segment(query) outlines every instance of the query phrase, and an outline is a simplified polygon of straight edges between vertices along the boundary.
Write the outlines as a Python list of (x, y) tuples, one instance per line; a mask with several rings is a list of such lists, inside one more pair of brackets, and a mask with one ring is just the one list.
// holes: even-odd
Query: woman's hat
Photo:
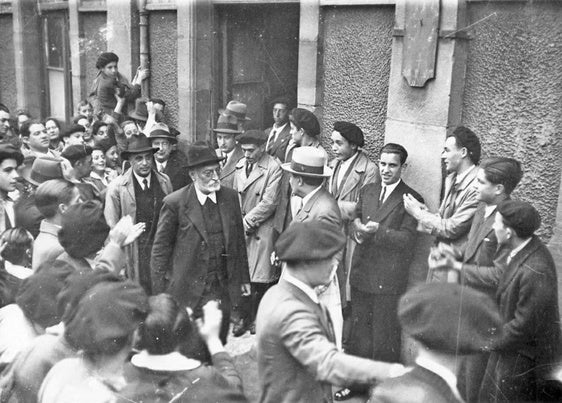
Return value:
[(322, 178), (323, 177), (330, 177), (332, 171), (326, 165), (326, 158), (324, 153), (319, 148), (306, 146), (295, 148), (290, 163), (285, 163), (281, 165), (282, 169), (293, 174), (302, 176)]
[(230, 101), (224, 109), (219, 109), (219, 113), (222, 115), (228, 115), (236, 117), (239, 120), (243, 120), (250, 121), (250, 118), (246, 117), (247, 109), (247, 105), (238, 101), (234, 100)]
[(122, 151), (121, 158), (125, 160), (132, 154), (136, 154), (151, 151), (149, 152), (155, 153), (159, 149), (152, 146), (151, 140), (147, 138), (143, 133), (139, 134), (139, 135), (131, 137), (128, 142), (128, 146), (126, 150)]

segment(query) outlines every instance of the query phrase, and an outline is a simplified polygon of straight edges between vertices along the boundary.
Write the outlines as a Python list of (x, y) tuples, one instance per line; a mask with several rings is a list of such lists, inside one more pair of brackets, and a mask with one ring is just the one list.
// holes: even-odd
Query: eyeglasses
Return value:
[(201, 176), (207, 180), (213, 179), (215, 175), (218, 177), (220, 177), (221, 170), (220, 168), (216, 168), (214, 169), (207, 169), (200, 171)]

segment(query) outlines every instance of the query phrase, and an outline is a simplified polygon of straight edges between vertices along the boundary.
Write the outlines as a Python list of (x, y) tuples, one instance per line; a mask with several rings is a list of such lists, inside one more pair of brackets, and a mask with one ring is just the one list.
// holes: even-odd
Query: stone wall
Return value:
[(11, 112), (15, 112), (17, 103), (16, 94), (16, 83), (14, 59), (13, 34), (12, 14), (2, 14), (0, 17), (0, 39), (1, 37), (0, 46), (0, 102), (4, 103), (9, 108)]

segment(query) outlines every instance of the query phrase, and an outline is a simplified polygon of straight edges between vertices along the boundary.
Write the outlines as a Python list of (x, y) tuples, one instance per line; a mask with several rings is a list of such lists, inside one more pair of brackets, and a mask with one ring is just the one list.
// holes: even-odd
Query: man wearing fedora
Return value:
[[(289, 174), (289, 181), (292, 193), (300, 201), (300, 205), (295, 208), (295, 214), (291, 222), (308, 222), (312, 220), (318, 220), (330, 223), (340, 228), (342, 224), (340, 212), (336, 201), (324, 187), (324, 182), (330, 175), (326, 162), (325, 154), (316, 147), (298, 147), (293, 153), (291, 162), (282, 165), (282, 169)], [(325, 303), (330, 313), (335, 333), (335, 341), (338, 348), (342, 348), (342, 336), (343, 322), (341, 302), (338, 279), (334, 278), (328, 285), (318, 290), (320, 300)], [(341, 251), (333, 258), (336, 265), (341, 261)]]
[(289, 122), (289, 118), (290, 104), (287, 98), (277, 98), (271, 102), (274, 122), (271, 128), (266, 129), (267, 138), (266, 149), (267, 153), (277, 158), (282, 163), (286, 162), (285, 160), (287, 147), (291, 138), (291, 126)]
[(282, 171), (278, 160), (265, 152), (266, 134), (260, 130), (248, 130), (239, 136), (238, 140), (244, 153), (244, 158), (237, 163), (233, 189), (239, 192), (246, 240), (251, 287), (252, 294), (251, 303), (250, 333), (255, 334), (255, 317), (260, 301), (267, 289), (278, 280), (279, 272), (270, 264), (270, 257), (273, 250), (274, 237), (273, 228), (273, 218), (278, 203), (279, 187)]
[(275, 247), (279, 259), (285, 263), (284, 273), (279, 283), (267, 291), (258, 310), (257, 325), (257, 357), (260, 392), (259, 402), (303, 402), (332, 402), (332, 385), (348, 386), (358, 384), (368, 385), (392, 376), (402, 375), (404, 370), (402, 365), (374, 361), (345, 354), (336, 347), (331, 318), (326, 308), (318, 298), (315, 289), (330, 283), (334, 275), (334, 258), (345, 245), (345, 237), (340, 227), (328, 222), (313, 220), (306, 222), (293, 222), (277, 241)]
[(127, 246), (127, 257), (126, 262), (127, 276), (136, 281), (145, 289), (148, 294), (152, 294), (150, 262), (152, 246), (162, 204), (164, 197), (172, 191), (172, 186), (168, 177), (154, 169), (153, 162), (153, 156), (157, 149), (152, 146), (150, 141), (145, 135), (141, 134), (130, 139), (128, 149), (122, 152), (122, 158), (129, 161), (131, 168), (111, 182), (107, 189), (104, 215), (108, 224), (113, 228), (122, 217), (128, 215), (132, 217), (135, 223), (144, 222), (147, 230), (133, 243)]
[(196, 143), (188, 147), (187, 154), (189, 171), (193, 183), (171, 194), (164, 199), (154, 243), (151, 261), (153, 288), (154, 293), (168, 292), (183, 306), (192, 308), (196, 316), (200, 314), (202, 306), (209, 300), (219, 300), (223, 316), (220, 337), (222, 342), (226, 343), (230, 318), (230, 306), (239, 306), (241, 295), (250, 295), (250, 284), (246, 246), (238, 193), (232, 189), (221, 186), (219, 176), (219, 163), (222, 159), (205, 143)]
[(153, 147), (158, 149), (154, 155), (155, 164), (158, 172), (166, 174), (170, 180), (174, 191), (179, 189), (191, 183), (191, 179), (189, 176), (187, 166), (187, 158), (183, 152), (174, 148), (177, 143), (177, 137), (172, 135), (167, 125), (163, 123), (156, 123), (151, 129), (149, 137)]
[(232, 188), (237, 164), (244, 156), (244, 154), (235, 137), (243, 132), (238, 129), (237, 119), (233, 116), (221, 114), (218, 119), (216, 127), (212, 130), (215, 132), (218, 147), (216, 150), (217, 156), (225, 158), (220, 163), (221, 168), (220, 179), (221, 185)]
[(243, 131), (245, 130), (245, 123), (252, 120), (246, 116), (247, 112), (247, 105), (241, 102), (233, 100), (229, 102), (225, 108), (219, 109), (219, 114), (222, 115), (230, 116), (234, 117), (237, 121), (238, 130)]

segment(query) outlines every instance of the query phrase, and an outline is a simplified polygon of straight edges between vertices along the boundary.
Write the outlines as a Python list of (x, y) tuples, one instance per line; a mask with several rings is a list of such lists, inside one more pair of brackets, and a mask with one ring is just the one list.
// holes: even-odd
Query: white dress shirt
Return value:
[(133, 171), (133, 174), (143, 190), (145, 190), (144, 182), (145, 178), (147, 182), (147, 188), (149, 188), (150, 190), (151, 178), (151, 173), (149, 173), (149, 175), (145, 177), (142, 177), (138, 175)]
[(194, 186), (198, 200), (202, 206), (204, 205), (207, 199), (210, 199), (213, 203), (217, 204), (216, 192), (214, 192), (207, 194), (202, 193), (196, 186)]

